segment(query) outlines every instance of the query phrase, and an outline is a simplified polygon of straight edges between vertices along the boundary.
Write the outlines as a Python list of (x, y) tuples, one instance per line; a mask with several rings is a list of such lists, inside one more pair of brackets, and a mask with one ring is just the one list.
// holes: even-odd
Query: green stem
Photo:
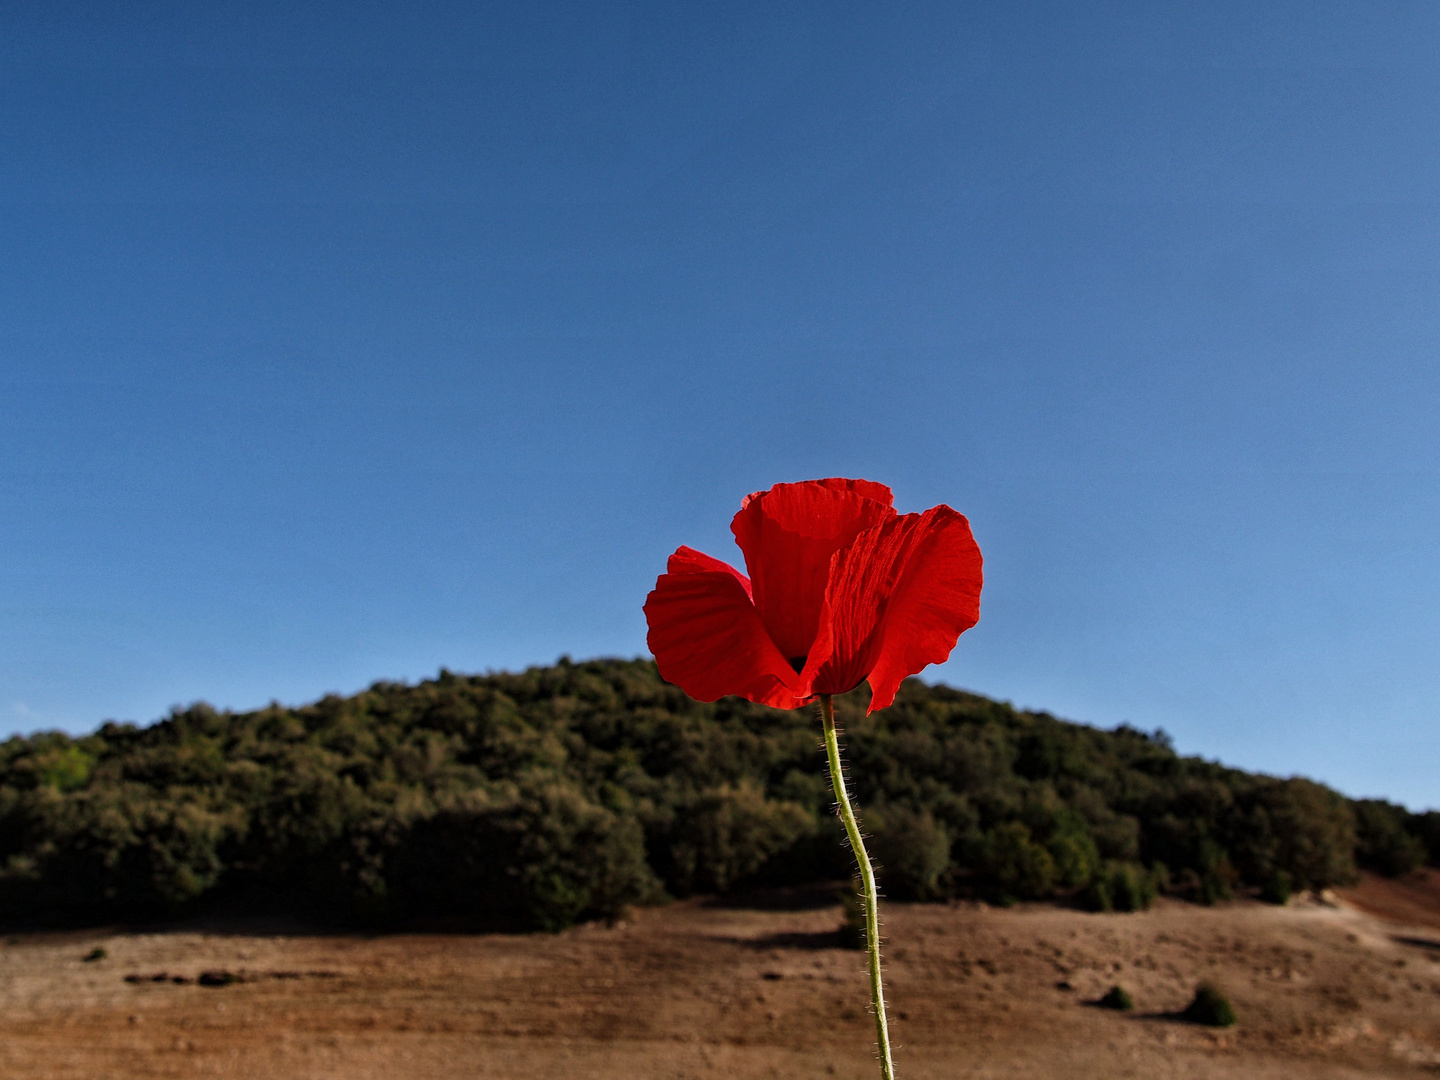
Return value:
[(881, 978), (877, 888), (871, 864), (845, 786), (834, 720), (833, 702), (830, 695), (820, 695), (826, 749), (832, 784), (839, 811), (857, 860), (863, 885), (871, 997), (882, 1076), (886, 1080), (894, 1080), (894, 1075)]

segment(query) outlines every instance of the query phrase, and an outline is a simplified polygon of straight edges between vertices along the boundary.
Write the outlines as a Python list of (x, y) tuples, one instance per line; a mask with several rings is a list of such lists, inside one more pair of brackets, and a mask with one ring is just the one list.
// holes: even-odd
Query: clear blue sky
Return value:
[(20, 0), (0, 8), (0, 730), (88, 729), (109, 717), (145, 721), (194, 698), (241, 709), (403, 678), (644, 651), (643, 597), (679, 543), (737, 559), (727, 526), (744, 493), (784, 480), (847, 474), (891, 483), (902, 511), (945, 502), (968, 514), (988, 562), (982, 621), (934, 678), (1101, 726), (1166, 727), (1182, 750), (1423, 806), (1440, 805), (1440, 9), (1428, 4), (640, 4), (90, 3)]

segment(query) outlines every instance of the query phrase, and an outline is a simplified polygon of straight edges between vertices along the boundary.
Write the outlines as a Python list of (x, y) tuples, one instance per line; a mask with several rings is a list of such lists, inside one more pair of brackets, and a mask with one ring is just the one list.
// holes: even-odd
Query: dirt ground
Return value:
[[(875, 1077), (862, 954), (838, 947), (839, 908), (825, 891), (752, 896), (747, 906), (691, 901), (639, 912), (625, 924), (530, 936), (322, 936), (259, 926), (183, 927), (161, 933), (99, 932), (10, 936), (0, 946), (0, 1075), (9, 1078), (490, 1078)], [(974, 904), (886, 906), (887, 974), (899, 1074), (905, 1078), (1112, 1077), (1407, 1077), (1440, 1072), (1440, 875), (1432, 871), (1404, 884), (1369, 879), (1331, 904), (1312, 901), (1279, 908), (1244, 902), (1208, 909), (1168, 901), (1138, 915), (1099, 915), (1040, 905), (997, 910)], [(1240, 1023), (1221, 1031), (1176, 1020), (1201, 980), (1215, 981), (1234, 1001)], [(1090, 1004), (1116, 983), (1132, 993), (1137, 1010), (1123, 1015)]]

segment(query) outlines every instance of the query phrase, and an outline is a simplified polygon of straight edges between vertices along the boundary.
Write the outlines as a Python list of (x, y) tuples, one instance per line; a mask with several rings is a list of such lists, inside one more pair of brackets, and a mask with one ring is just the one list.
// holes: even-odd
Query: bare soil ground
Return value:
[[(629, 923), (534, 936), (343, 936), (213, 925), (152, 933), (97, 932), (11, 936), (0, 945), (0, 1075), (9, 1078), (486, 1078), (875, 1077), (862, 954), (838, 947), (839, 908), (824, 891), (756, 896), (748, 907), (693, 901), (638, 912)], [(1401, 883), (1367, 880), (1332, 905), (1310, 902), (1278, 908), (1243, 902), (1207, 909), (1168, 901), (1141, 915), (1097, 915), (1040, 905), (998, 910), (975, 905), (887, 905), (888, 979), (900, 1075), (907, 1078), (1012, 1077), (1337, 1078), (1422, 1076), (1440, 1071), (1440, 874)], [(1176, 1020), (1201, 980), (1218, 983), (1234, 1000), (1240, 1023), (1221, 1031)], [(1133, 994), (1137, 1011), (1122, 1015), (1090, 1004), (1117, 983)], [(227, 985), (202, 985), (204, 972), (239, 977)]]
[(1349, 904), (1384, 920), (1440, 930), (1440, 869), (1425, 868), (1400, 879), (1391, 880), (1367, 874), (1356, 887), (1340, 890), (1340, 896)]

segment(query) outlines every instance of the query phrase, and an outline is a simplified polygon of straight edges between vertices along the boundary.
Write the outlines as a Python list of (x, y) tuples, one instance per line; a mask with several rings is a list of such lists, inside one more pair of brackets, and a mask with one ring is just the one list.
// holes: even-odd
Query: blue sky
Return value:
[(372, 681), (644, 652), (643, 597), (679, 543), (738, 560), (727, 525), (744, 494), (782, 480), (849, 474), (891, 483), (902, 511), (947, 502), (969, 516), (988, 563), (982, 622), (931, 677), (1100, 726), (1166, 727), (1182, 750), (1422, 806), (1439, 806), (1440, 489), (1440, 11), (1419, 3), (777, 5), (8, 3), (0, 13), (0, 732), (149, 719), (195, 698), (238, 709), (356, 690)]

